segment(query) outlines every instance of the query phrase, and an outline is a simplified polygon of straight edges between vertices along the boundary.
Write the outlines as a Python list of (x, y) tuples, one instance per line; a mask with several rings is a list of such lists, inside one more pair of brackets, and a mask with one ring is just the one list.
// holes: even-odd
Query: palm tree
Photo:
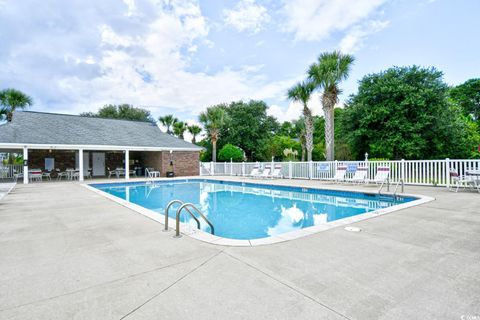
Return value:
[(178, 123), (178, 119), (173, 116), (174, 115), (169, 114), (162, 117), (159, 117), (159, 120), (162, 125), (166, 127), (166, 133), (171, 134), (172, 134), (172, 130), (173, 126), (177, 121)]
[[(287, 94), (288, 98), (296, 102), (301, 102), (303, 106), (303, 114), (305, 126), (305, 138), (307, 154), (307, 161), (312, 161), (313, 141), (313, 129), (314, 131), (312, 113), (310, 109), (307, 104), (310, 98), (310, 96), (314, 88), (313, 84), (310, 82), (300, 82), (288, 90)], [(302, 156), (303, 159), (303, 153)]]
[(32, 98), (20, 91), (15, 89), (5, 89), (0, 92), (0, 105), (3, 106), (0, 114), (4, 114), (8, 122), (11, 122), (13, 118), (13, 114), (16, 109), (24, 109), (28, 106), (32, 106), (33, 102)]
[(294, 127), (293, 129), (298, 137), (299, 141), (301, 145), (302, 152), (301, 157), (301, 162), (305, 161), (306, 147), (306, 136), (305, 125), (305, 121), (301, 119), (300, 119), (292, 121)]
[(173, 132), (178, 138), (183, 139), (184, 139), (184, 134), (188, 127), (187, 124), (181, 121), (180, 121), (173, 123)]
[(192, 135), (192, 143), (195, 144), (196, 142), (196, 136), (198, 136), (201, 132), (201, 128), (199, 126), (195, 125), (189, 125), (188, 128), (189, 133)]
[(199, 117), (200, 122), (203, 124), (205, 130), (208, 134), (210, 138), (212, 145), (212, 161), (216, 163), (216, 147), (220, 132), (220, 130), (225, 121), (225, 112), (223, 108), (216, 106), (218, 107), (209, 107), (206, 111), (201, 113)]
[(338, 96), (342, 91), (339, 87), (339, 83), (343, 80), (347, 79), (352, 65), (354, 61), (354, 57), (350, 55), (342, 53), (338, 51), (322, 53), (318, 58), (318, 62), (311, 65), (308, 71), (309, 79), (314, 83), (315, 87), (322, 92), (321, 97), (325, 120), (325, 132), (326, 154), (326, 161), (334, 161), (334, 107), (338, 100)]

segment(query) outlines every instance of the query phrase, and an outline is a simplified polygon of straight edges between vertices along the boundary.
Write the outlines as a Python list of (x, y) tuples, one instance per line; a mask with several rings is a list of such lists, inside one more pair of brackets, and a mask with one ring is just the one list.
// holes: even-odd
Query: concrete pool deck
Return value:
[[(173, 238), (173, 231), (162, 233), (162, 225), (93, 192), (74, 182), (51, 182), (17, 186), (0, 203), (0, 319), (480, 319), (480, 194), (473, 192), (452, 193), (443, 188), (406, 186), (406, 193), (436, 197), (435, 201), (351, 224), (361, 228), (362, 232), (349, 232), (340, 227), (290, 241), (255, 247), (228, 247), (209, 244), (187, 237)], [(375, 187), (341, 186), (327, 185), (317, 181), (278, 180), (273, 183), (306, 186), (374, 191)]]

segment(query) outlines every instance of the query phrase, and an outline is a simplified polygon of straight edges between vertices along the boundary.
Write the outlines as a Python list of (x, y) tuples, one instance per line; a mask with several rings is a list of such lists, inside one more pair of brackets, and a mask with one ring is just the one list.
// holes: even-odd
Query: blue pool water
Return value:
[[(278, 235), (286, 232), (321, 224), (415, 200), (416, 198), (398, 197), (350, 192), (257, 184), (237, 182), (218, 181), (203, 179), (162, 181), (153, 183), (137, 182), (127, 183), (93, 184), (91, 186), (118, 197), (159, 213), (163, 215), (166, 205), (172, 200), (177, 199), (195, 204), (213, 224), (217, 236), (234, 239), (255, 239)], [(174, 205), (168, 215), (174, 219), (178, 206)], [(187, 214), (182, 214), (182, 222), (193, 223)], [(208, 225), (202, 223), (202, 230), (210, 232)]]

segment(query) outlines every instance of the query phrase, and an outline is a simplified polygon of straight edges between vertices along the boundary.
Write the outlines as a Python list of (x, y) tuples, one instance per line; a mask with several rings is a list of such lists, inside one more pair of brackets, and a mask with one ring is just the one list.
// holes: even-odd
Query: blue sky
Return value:
[[(480, 44), (478, 40), (480, 1), (468, 0), (451, 1), (447, 0), (294, 0), (290, 1), (258, 0), (225, 1), (211, 0), (198, 1), (142, 0), (45, 0), (40, 3), (36, 0), (0, 0), (0, 88), (15, 87), (32, 96), (35, 103), (32, 110), (71, 113), (96, 110), (106, 103), (129, 103), (150, 109), (155, 116), (170, 113), (194, 123), (199, 112), (209, 105), (236, 100), (263, 99), (271, 106), (269, 112), (282, 120), (297, 118), (301, 107), (284, 99), (286, 90), (304, 77), (306, 68), (314, 61), (320, 52), (338, 49), (352, 54), (357, 58), (350, 77), (343, 85), (343, 99), (356, 91), (358, 81), (366, 74), (379, 71), (392, 66), (413, 65), (434, 66), (443, 71), (446, 83), (454, 85), (480, 75)], [(322, 111), (317, 95), (309, 102), (316, 115)]]

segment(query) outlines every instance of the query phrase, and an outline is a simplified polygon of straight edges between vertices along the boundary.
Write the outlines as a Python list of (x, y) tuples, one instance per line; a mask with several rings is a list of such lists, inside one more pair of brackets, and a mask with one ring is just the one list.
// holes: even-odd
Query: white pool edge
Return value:
[[(181, 234), (205, 242), (212, 244), (226, 246), (254, 246), (267, 245), (292, 240), (311, 235), (324, 231), (381, 216), (393, 212), (427, 203), (435, 200), (435, 198), (422, 195), (401, 193), (396, 195), (403, 197), (412, 197), (417, 199), (412, 201), (381, 209), (337, 220), (330, 222), (288, 232), (275, 236), (249, 240), (241, 240), (225, 238), (216, 236), (198, 229), (192, 229), (191, 225), (181, 222), (180, 225)], [(164, 214), (159, 213), (115, 196), (93, 187), (83, 182), (82, 186), (121, 205), (153, 220), (163, 225), (165, 224), (165, 218)], [(306, 187), (307, 189), (324, 190), (331, 190), (369, 194), (379, 194), (375, 192), (367, 192), (360, 190), (346, 190)], [(176, 222), (174, 218), (168, 218), (169, 231), (173, 230)], [(112, 184), (116, 183), (121, 184), (125, 182), (113, 182)], [(195, 178), (188, 178), (188, 180), (195, 180)], [(275, 186), (275, 184), (263, 184)], [(220, 180), (224, 182), (230, 180)]]

